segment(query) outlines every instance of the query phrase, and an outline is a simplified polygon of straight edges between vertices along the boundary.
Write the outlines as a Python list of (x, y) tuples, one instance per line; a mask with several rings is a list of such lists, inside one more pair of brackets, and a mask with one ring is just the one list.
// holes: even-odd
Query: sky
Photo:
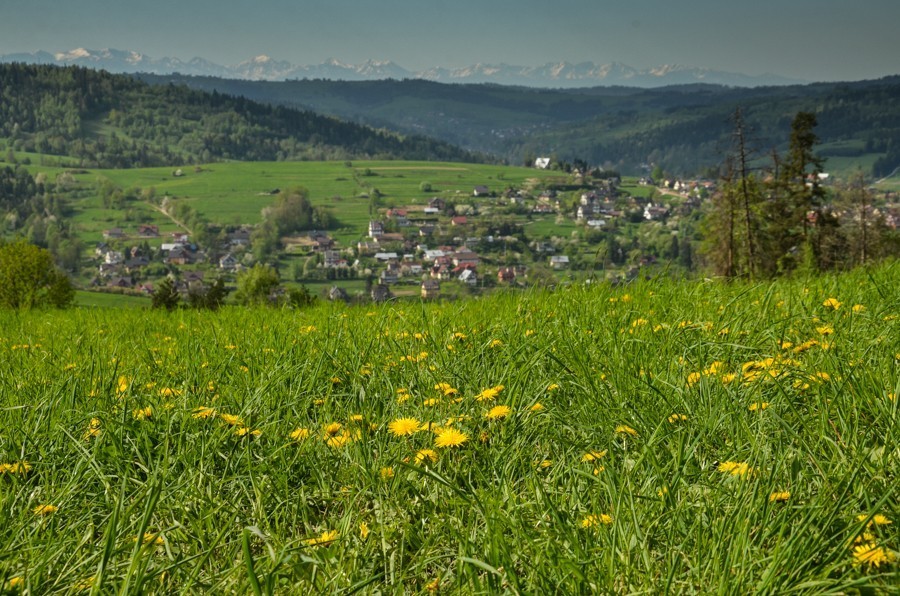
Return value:
[(481, 63), (535, 66), (550, 62), (620, 62), (639, 69), (674, 63), (753, 75), (772, 74), (812, 81), (869, 79), (900, 73), (900, 0), (633, 0), (143, 0), (0, 0), (0, 54), (38, 51), (60, 52), (76, 48), (135, 50), (153, 57), (202, 58), (228, 66), (262, 54), (299, 65), (318, 64), (329, 58), (357, 64), (369, 59), (391, 60), (408, 69), (420, 70), (435, 66), (460, 67)]

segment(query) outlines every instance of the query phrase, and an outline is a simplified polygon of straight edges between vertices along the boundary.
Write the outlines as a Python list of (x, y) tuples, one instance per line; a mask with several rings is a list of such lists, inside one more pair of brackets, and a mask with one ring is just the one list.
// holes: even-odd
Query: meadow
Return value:
[(900, 262), (851, 273), (757, 284), (656, 280), (614, 287), (603, 284), (496, 294), (477, 300), (428, 304), (409, 302), (356, 307), (325, 303), (305, 311), (226, 308), (218, 312), (99, 309), (0, 315), (0, 508), (0, 590), (36, 593), (332, 593), (349, 592), (468, 593), (802, 593), (891, 592), (900, 584), (897, 551), (900, 547), (900, 294)]

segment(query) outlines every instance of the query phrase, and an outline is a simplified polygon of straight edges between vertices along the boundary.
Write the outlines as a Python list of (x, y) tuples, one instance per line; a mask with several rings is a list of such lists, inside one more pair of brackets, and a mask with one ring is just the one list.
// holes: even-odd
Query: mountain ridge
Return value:
[(737, 87), (748, 87), (797, 84), (807, 82), (772, 74), (750, 75), (675, 64), (666, 64), (644, 69), (637, 69), (619, 62), (601, 63), (587, 61), (575, 63), (563, 61), (534, 66), (482, 63), (461, 67), (436, 66), (417, 71), (407, 69), (393, 61), (369, 59), (359, 64), (352, 64), (330, 58), (318, 64), (298, 65), (263, 54), (258, 55), (233, 65), (221, 65), (200, 57), (185, 60), (170, 57), (156, 58), (134, 50), (101, 49), (97, 51), (80, 47), (64, 52), (41, 51), (0, 55), (0, 62), (18, 62), (40, 64), (73, 65), (104, 69), (112, 73), (178, 74), (197, 76), (211, 76), (256, 81), (281, 81), (299, 79), (317, 79), (355, 81), (366, 81), (388, 79), (420, 79), (448, 83), (492, 83), (504, 85), (569, 88), (605, 85), (613, 86), (622, 85), (645, 88), (700, 82)]

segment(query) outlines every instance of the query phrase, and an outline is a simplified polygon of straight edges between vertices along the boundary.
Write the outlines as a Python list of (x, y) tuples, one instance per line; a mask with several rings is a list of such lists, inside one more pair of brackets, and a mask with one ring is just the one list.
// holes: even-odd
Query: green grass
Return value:
[[(900, 399), (900, 263), (846, 274), (755, 285), (657, 281), (619, 287), (571, 285), (554, 292), (503, 292), (487, 298), (453, 303), (369, 305), (357, 308), (326, 303), (305, 312), (227, 308), (218, 312), (89, 309), (0, 315), (0, 463), (7, 464), (0, 476), (0, 585), (35, 593), (71, 593), (91, 584), (97, 593), (247, 593), (424, 592), (432, 584), (449, 593), (804, 593), (891, 592), (900, 582), (897, 563), (855, 564), (852, 546), (857, 538), (894, 553), (900, 546)], [(441, 447), (433, 429), (451, 426), (467, 437), (456, 447)], [(394, 437), (390, 423), (405, 417), (433, 428)], [(877, 513), (895, 523), (866, 527)], [(783, 490), (791, 494), (781, 503), (769, 497)]]
[(76, 292), (75, 301), (75, 305), (81, 307), (112, 308), (150, 308), (150, 299), (147, 297), (127, 295), (112, 293), (84, 291), (80, 290)]

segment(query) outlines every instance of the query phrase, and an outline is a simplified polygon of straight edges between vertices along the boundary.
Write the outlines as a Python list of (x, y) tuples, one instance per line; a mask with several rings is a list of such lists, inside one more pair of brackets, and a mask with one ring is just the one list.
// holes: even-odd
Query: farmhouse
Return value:
[(421, 297), (424, 299), (433, 299), (439, 297), (440, 291), (440, 282), (434, 279), (425, 279), (421, 285)]

